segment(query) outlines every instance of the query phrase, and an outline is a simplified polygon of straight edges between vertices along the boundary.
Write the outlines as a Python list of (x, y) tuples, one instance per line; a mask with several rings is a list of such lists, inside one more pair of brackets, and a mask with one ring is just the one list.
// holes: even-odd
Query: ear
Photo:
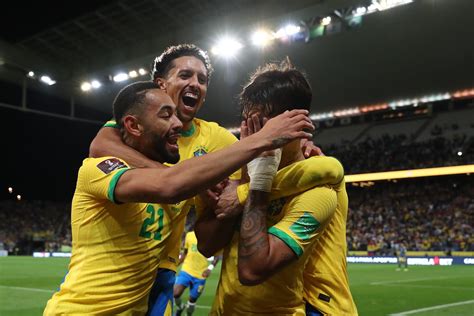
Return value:
[(139, 121), (137, 117), (132, 115), (126, 115), (123, 119), (123, 124), (124, 128), (127, 132), (128, 133), (136, 137), (137, 137), (141, 136), (143, 132), (143, 128)]
[(167, 87), (167, 81), (166, 83), (165, 79), (159, 77), (155, 79), (155, 83), (159, 86), (159, 88), (166, 91)]

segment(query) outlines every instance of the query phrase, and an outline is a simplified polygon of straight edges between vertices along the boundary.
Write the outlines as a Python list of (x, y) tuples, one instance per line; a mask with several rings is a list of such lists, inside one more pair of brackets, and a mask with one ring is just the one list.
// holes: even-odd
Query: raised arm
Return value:
[(121, 174), (117, 181), (114, 192), (115, 200), (121, 202), (141, 202), (174, 203), (192, 197), (197, 193), (218, 183), (262, 152), (271, 149), (278, 148), (296, 139), (308, 138), (312, 135), (302, 129), (315, 129), (304, 110), (293, 110), (282, 114), (272, 119), (257, 133), (222, 150), (199, 157), (193, 158), (179, 163), (173, 167), (160, 169), (156, 168), (144, 168), (130, 170)]
[(91, 143), (89, 151), (89, 156), (95, 158), (108, 156), (112, 156), (120, 158), (126, 161), (131, 165), (138, 168), (144, 167), (157, 168), (167, 168), (162, 164), (150, 159), (145, 156), (131, 147), (123, 143), (122, 138), (118, 129), (113, 127), (114, 122), (111, 121), (101, 128)]

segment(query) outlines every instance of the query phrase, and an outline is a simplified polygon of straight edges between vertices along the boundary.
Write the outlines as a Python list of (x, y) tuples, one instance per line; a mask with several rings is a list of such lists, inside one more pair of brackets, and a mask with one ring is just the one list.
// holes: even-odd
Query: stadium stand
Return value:
[(474, 251), (473, 223), (474, 219), (474, 191), (471, 176), (458, 176), (454, 177), (441, 177), (380, 182), (368, 187), (349, 186), (350, 207), (347, 230), (348, 250), (371, 250), (374, 254), (385, 255), (394, 255), (394, 245), (402, 241), (406, 243), (408, 250), (417, 251), (443, 251), (448, 255), (453, 251)]

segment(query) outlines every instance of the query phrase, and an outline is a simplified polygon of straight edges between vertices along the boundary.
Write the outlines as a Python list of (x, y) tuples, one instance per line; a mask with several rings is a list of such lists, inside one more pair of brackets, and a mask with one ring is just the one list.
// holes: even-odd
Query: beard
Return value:
[(166, 144), (167, 144), (166, 140), (161, 137), (157, 135), (154, 135), (152, 139), (152, 146), (154, 155), (154, 159), (163, 163), (165, 162), (173, 164), (176, 164), (179, 160), (180, 158), (179, 151), (175, 152), (171, 152), (166, 148)]

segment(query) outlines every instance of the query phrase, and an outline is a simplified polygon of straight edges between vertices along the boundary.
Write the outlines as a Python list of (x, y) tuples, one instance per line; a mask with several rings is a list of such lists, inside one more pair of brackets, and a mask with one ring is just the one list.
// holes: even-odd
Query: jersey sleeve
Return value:
[(268, 233), (274, 235), (280, 239), (299, 257), (306, 251), (321, 234), (326, 225), (332, 217), (335, 212), (337, 205), (337, 199), (336, 192), (332, 189), (323, 185), (310, 190), (292, 199), (286, 207), (285, 216), (277, 223), (268, 229)]
[(130, 169), (124, 161), (114, 157), (102, 157), (100, 158), (90, 158), (83, 162), (79, 175), (79, 184), (82, 190), (98, 199), (106, 199), (114, 203), (116, 203), (114, 194), (116, 185), (123, 173)]
[(102, 126), (105, 127), (119, 128), (119, 127), (115, 120), (113, 119), (112, 119), (108, 121)]
[[(344, 179), (344, 170), (342, 165), (336, 158), (325, 156), (315, 156), (302, 161), (297, 162), (279, 170), (273, 182), (272, 189), (270, 196), (270, 200), (274, 200), (303, 192), (313, 187), (327, 184), (334, 185), (341, 183)], [(247, 183), (241, 185), (237, 188), (237, 192), (240, 204), (244, 205), (248, 196), (249, 184)]]

